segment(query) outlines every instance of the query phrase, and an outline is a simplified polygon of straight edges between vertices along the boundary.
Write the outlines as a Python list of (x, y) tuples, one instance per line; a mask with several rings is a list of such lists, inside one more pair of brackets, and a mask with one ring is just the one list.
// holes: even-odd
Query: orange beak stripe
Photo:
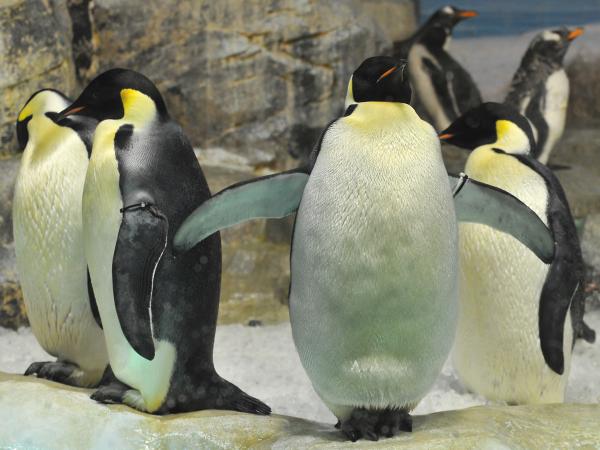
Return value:
[(67, 111), (63, 114), (61, 115), (64, 117), (75, 114), (78, 112), (79, 112), (84, 109), (85, 109), (85, 106), (80, 106), (71, 109)]
[(440, 140), (446, 140), (452, 138), (454, 135), (451, 133), (446, 133), (438, 136)]
[(383, 79), (391, 74), (395, 71), (396, 71), (398, 67), (396, 66), (395, 66), (390, 69), (386, 71), (377, 79), (376, 83), (378, 83)]
[(463, 18), (468, 18), (477, 17), (478, 15), (479, 14), (475, 11), (471, 10), (466, 10), (468, 11), (462, 11), (458, 13), (458, 17)]
[(580, 27), (577, 28), (569, 33), (567, 37), (568, 40), (571, 41), (575, 39), (584, 33), (584, 29)]

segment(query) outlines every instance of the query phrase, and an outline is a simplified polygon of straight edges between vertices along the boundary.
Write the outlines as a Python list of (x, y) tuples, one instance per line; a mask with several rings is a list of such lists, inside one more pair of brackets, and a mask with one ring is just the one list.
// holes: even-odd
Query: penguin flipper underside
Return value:
[(115, 305), (120, 325), (127, 340), (136, 352), (146, 359), (153, 359), (155, 352), (152, 330), (152, 296), (154, 284), (154, 276), (167, 246), (168, 232), (168, 219), (155, 206), (148, 203), (140, 203), (123, 208), (123, 217), (118, 236), (113, 259), (113, 282)]
[(460, 222), (469, 222), (485, 224), (513, 236), (535, 253), (538, 258), (547, 264), (551, 263), (554, 256), (555, 245), (553, 235), (541, 219), (526, 205), (509, 193), (501, 189), (474, 180), (464, 175), (460, 177), (449, 175), (450, 179), (458, 180), (453, 192), (457, 217)]
[(175, 251), (183, 251), (188, 250), (207, 237), (220, 230), (252, 219), (261, 218), (282, 218), (293, 213), (298, 209), (309, 175), (301, 170), (292, 170), (239, 183), (223, 190), (205, 202), (188, 216), (176, 233), (174, 240)]

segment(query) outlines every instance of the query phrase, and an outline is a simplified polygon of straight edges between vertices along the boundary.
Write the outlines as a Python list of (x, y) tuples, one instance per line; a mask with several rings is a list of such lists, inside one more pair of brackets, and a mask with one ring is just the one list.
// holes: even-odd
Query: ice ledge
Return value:
[[(0, 447), (23, 449), (115, 449), (246, 448), (347, 448), (349, 443), (343, 441), (340, 434), (329, 425), (283, 416), (262, 417), (222, 411), (206, 411), (161, 417), (139, 413), (121, 405), (101, 406), (88, 398), (89, 391), (77, 389), (38, 379), (0, 373)], [(514, 448), (596, 448), (600, 443), (600, 405), (565, 404), (561, 405), (508, 407), (504, 406), (487, 406), (414, 417), (414, 433), (376, 442), (360, 441), (353, 448), (435, 449)]]

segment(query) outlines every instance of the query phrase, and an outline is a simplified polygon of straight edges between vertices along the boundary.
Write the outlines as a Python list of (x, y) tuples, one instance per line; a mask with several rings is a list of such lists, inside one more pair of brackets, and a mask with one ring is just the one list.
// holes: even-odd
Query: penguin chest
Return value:
[[(81, 210), (81, 199), (88, 160), (85, 147), (74, 131), (54, 125), (50, 120), (44, 117), (31, 120), (49, 122), (43, 140), (29, 142), (23, 155), (15, 189), (13, 208), (13, 226), (17, 264), (29, 318), (34, 334), (44, 349), (57, 357), (75, 362), (87, 368), (103, 368), (106, 361), (102, 332), (95, 322), (91, 310), (88, 296), (86, 264), (83, 249)], [(32, 123), (40, 134), (44, 124)]]
[(119, 379), (140, 391), (149, 412), (158, 409), (168, 392), (170, 379), (176, 356), (174, 347), (170, 343), (155, 340), (155, 356), (152, 361), (145, 359), (134, 350), (125, 337), (120, 325), (115, 304), (113, 284), (113, 258), (121, 224), (123, 203), (120, 190), (120, 176), (114, 141), (114, 137), (122, 122), (107, 120), (100, 123), (95, 134), (92, 155), (86, 177), (83, 199), (83, 215), (85, 251), (104, 329), (111, 367)]
[[(303, 363), (318, 393), (330, 404), (409, 405), (419, 400), (437, 374), (447, 355), (454, 331), (456, 309), (456, 225), (452, 201), (440, 155), (430, 151), (437, 144), (426, 134), (423, 141), (404, 142), (407, 134), (385, 131), (375, 137), (339, 123), (331, 128), (324, 140), (320, 155), (306, 187), (297, 217), (292, 252), (292, 277), (290, 309), (294, 338)], [(364, 383), (374, 385), (372, 392), (365, 392)]]
[(545, 86), (545, 94), (544, 103), (542, 106), (542, 113), (548, 125), (548, 138), (543, 150), (549, 152), (563, 133), (565, 125), (569, 94), (569, 82), (565, 71), (562, 69), (555, 72), (547, 78)]

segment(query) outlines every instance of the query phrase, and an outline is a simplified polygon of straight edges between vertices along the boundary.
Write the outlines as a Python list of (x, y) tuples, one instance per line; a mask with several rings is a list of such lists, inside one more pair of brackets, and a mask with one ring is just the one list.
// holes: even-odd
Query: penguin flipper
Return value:
[(252, 219), (261, 218), (282, 218), (293, 213), (298, 209), (309, 175), (303, 171), (297, 169), (239, 183), (225, 189), (206, 201), (188, 216), (176, 233), (174, 240), (174, 247), (176, 251), (183, 251), (188, 250), (207, 237), (220, 230)]
[(116, 310), (121, 328), (128, 342), (138, 354), (147, 359), (153, 359), (155, 352), (152, 330), (152, 298), (155, 274), (167, 246), (168, 234), (168, 219), (155, 206), (149, 203), (140, 203), (122, 208), (123, 215), (113, 259), (113, 287)]
[(464, 175), (460, 177), (450, 175), (450, 180), (459, 180), (453, 190), (457, 219), (462, 222), (481, 223), (512, 235), (536, 254), (540, 260), (547, 264), (552, 262), (554, 255), (554, 240), (552, 234), (540, 218), (526, 205), (509, 193), (501, 189), (474, 180)]

